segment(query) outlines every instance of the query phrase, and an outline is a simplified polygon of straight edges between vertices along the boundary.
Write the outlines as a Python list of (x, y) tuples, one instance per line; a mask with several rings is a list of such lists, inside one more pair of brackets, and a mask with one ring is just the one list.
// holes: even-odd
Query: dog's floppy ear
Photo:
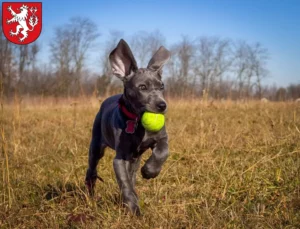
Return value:
[(126, 76), (130, 75), (132, 71), (134, 71), (133, 72), (137, 70), (137, 64), (135, 59), (127, 43), (122, 39), (121, 39), (118, 44), (116, 48), (110, 53), (109, 58), (109, 59), (113, 74), (122, 79), (123, 80)]
[(158, 49), (158, 50), (153, 56), (149, 62), (147, 67), (149, 70), (156, 71), (160, 71), (165, 63), (169, 60), (170, 56), (170, 52), (162, 46)]

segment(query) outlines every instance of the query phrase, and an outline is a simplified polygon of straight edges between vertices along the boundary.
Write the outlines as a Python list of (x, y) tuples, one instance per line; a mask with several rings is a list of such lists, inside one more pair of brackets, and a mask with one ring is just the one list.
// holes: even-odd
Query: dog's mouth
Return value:
[(162, 114), (166, 114), (166, 113), (168, 109), (166, 106), (165, 110), (161, 111), (163, 110), (159, 110), (156, 108), (151, 107), (153, 106), (145, 106), (144, 111), (143, 112), (147, 111), (148, 112)]
[(137, 115), (141, 115), (145, 112), (147, 111), (148, 112), (160, 114), (166, 114), (167, 110), (168, 110), (168, 106), (167, 105), (163, 108), (165, 109), (160, 109), (156, 106), (153, 104), (148, 103), (144, 105), (140, 105), (140, 106), (134, 108), (135, 112)]

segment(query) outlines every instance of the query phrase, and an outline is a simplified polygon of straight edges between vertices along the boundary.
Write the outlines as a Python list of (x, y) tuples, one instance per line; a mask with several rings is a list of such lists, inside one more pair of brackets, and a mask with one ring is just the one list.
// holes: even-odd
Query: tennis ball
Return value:
[(163, 128), (165, 122), (165, 118), (163, 114), (158, 114), (145, 111), (141, 119), (141, 122), (144, 128), (148, 131), (153, 132), (157, 132)]

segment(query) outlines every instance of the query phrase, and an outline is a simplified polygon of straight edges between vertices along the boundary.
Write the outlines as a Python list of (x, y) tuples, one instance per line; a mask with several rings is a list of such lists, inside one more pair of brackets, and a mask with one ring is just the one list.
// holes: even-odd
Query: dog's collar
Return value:
[(120, 100), (118, 105), (123, 114), (129, 119), (133, 120), (137, 120), (139, 117), (138, 115), (129, 111), (128, 110), (125, 105), (120, 103)]
[(129, 119), (133, 120), (137, 120), (139, 119), (139, 115), (138, 115), (135, 113), (129, 111), (126, 106), (123, 96), (119, 99), (118, 104), (118, 105), (123, 114)]
[(129, 111), (126, 107), (123, 97), (121, 97), (118, 102), (119, 110), (120, 108), (121, 112), (129, 119), (126, 122), (126, 130), (125, 128), (126, 133), (134, 134), (132, 133), (134, 133), (136, 128), (137, 128), (138, 122), (140, 117), (136, 114), (132, 112)]

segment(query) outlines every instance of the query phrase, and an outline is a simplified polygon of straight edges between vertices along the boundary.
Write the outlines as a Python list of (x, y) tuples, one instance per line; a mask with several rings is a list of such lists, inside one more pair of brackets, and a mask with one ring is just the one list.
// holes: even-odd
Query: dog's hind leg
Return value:
[(97, 137), (93, 137), (91, 142), (89, 151), (88, 168), (86, 174), (85, 182), (89, 192), (92, 196), (94, 193), (94, 189), (97, 178), (101, 179), (102, 180), (97, 174), (97, 166), (99, 161), (104, 155), (104, 151), (106, 147), (106, 145), (102, 144), (100, 139)]
[(104, 151), (106, 147), (106, 145), (102, 143), (101, 134), (101, 125), (100, 127), (101, 119), (101, 114), (99, 113), (96, 117), (93, 128), (92, 137), (92, 139), (90, 145), (89, 151), (88, 168), (86, 174), (85, 183), (88, 189), (89, 193), (89, 194), (93, 195), (94, 193), (94, 189), (97, 178), (98, 178), (103, 181), (97, 174), (97, 166), (99, 161), (104, 155)]

